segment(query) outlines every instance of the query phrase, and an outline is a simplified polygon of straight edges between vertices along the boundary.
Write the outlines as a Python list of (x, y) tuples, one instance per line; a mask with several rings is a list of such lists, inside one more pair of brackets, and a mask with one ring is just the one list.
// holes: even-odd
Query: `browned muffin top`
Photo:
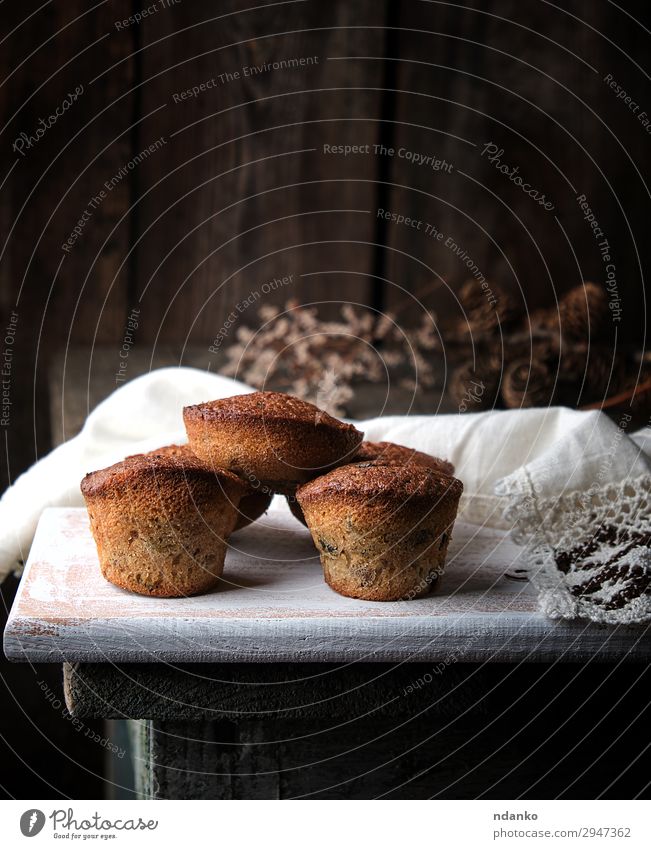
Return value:
[(235, 475), (225, 470), (213, 470), (208, 468), (184, 445), (170, 445), (142, 454), (131, 455), (107, 468), (88, 473), (81, 482), (81, 491), (86, 497), (101, 496), (140, 482), (145, 484), (158, 476), (170, 478), (182, 482), (191, 479), (214, 483), (216, 478), (231, 495), (244, 493), (249, 489), (245, 482)]
[(310, 403), (285, 393), (264, 391), (220, 399), (183, 408), (184, 419), (200, 419), (213, 422), (228, 422), (247, 420), (265, 421), (284, 424), (299, 423), (305, 425), (333, 428), (342, 431), (348, 431), (352, 434), (358, 433), (353, 425), (342, 422)]
[(354, 458), (354, 462), (369, 461), (383, 461), (413, 463), (431, 468), (449, 475), (453, 475), (455, 470), (454, 465), (448, 461), (423, 452), (420, 452), (402, 445), (390, 442), (373, 442), (363, 441), (360, 446)]
[(185, 467), (190, 467), (200, 469), (206, 469), (205, 465), (191, 450), (188, 445), (181, 445), (173, 444), (158, 448), (143, 454), (129, 455), (126, 459), (141, 457), (149, 458), (155, 460), (169, 461), (173, 464), (179, 463)]
[(332, 496), (374, 498), (399, 502), (422, 497), (439, 499), (448, 496), (458, 499), (462, 493), (463, 485), (460, 480), (435, 469), (414, 463), (383, 461), (369, 461), (342, 466), (298, 488), (297, 495), (299, 503), (303, 504)]

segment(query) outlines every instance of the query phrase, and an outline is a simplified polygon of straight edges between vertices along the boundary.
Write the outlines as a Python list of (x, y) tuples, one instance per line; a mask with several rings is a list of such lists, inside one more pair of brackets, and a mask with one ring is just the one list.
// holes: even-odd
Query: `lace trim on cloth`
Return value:
[(651, 476), (646, 475), (624, 483), (593, 487), (585, 492), (574, 492), (554, 498), (542, 499), (535, 495), (535, 487), (531, 484), (531, 492), (508, 493), (513, 497), (504, 517), (511, 523), (513, 540), (525, 547), (529, 578), (539, 594), (539, 603), (543, 613), (554, 619), (582, 618), (613, 625), (651, 622)]

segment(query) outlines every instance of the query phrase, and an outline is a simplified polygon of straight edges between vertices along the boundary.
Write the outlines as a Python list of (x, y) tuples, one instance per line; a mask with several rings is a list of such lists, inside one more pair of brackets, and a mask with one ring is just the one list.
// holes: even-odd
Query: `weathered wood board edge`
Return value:
[(159, 619), (152, 634), (152, 621), (144, 618), (117, 622), (106, 619), (45, 627), (42, 621), (11, 617), (4, 634), (4, 652), (11, 661), (60, 663), (65, 662), (249, 662), (446, 662), (537, 662), (591, 660), (645, 660), (651, 656), (648, 629), (587, 625), (581, 622), (551, 622), (541, 617), (520, 613), (499, 617), (488, 628), (485, 616), (458, 616), (454, 622), (436, 617), (416, 617), (405, 627), (405, 618), (382, 617), (382, 621), (326, 618), (309, 620), (289, 618), (252, 621), (220, 620), (218, 634), (213, 625), (197, 620)]
[[(4, 652), (10, 660), (21, 662), (187, 663), (418, 662), (538, 662), (590, 660), (646, 660), (651, 656), (649, 629), (637, 626), (612, 628), (579, 621), (551, 621), (537, 612), (508, 609), (491, 612), (472, 612), (406, 616), (388, 613), (377, 617), (328, 615), (307, 617), (282, 615), (213, 619), (177, 612), (158, 616), (154, 621), (148, 616), (79, 616), (74, 619), (32, 615), (20, 609), (20, 587), (4, 633)], [(38, 552), (46, 541), (48, 523), (40, 523), (32, 552)], [(33, 566), (31, 556), (22, 581), (28, 583)]]

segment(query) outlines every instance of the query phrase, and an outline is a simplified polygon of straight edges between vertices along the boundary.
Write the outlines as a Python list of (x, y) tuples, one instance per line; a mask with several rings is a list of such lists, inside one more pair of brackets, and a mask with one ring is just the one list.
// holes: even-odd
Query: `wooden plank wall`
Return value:
[[(384, 51), (386, 3), (370, 0), (357, 3), (286, 3), (235, 14), (231, 10), (243, 4), (220, 4), (218, 17), (208, 18), (203, 4), (184, 4), (172, 15), (157, 15), (144, 33), (142, 113), (164, 106), (143, 128), (146, 141), (162, 134), (170, 140), (160, 155), (149, 159), (138, 172), (143, 199), (139, 222), (137, 293), (142, 293), (143, 332), (148, 340), (205, 342), (215, 337), (226, 314), (270, 279), (293, 275), (292, 284), (264, 295), (263, 302), (284, 304), (289, 297), (305, 301), (350, 297), (368, 303), (374, 231), (375, 164), (370, 157), (333, 157), (323, 153), (323, 145), (374, 144), (380, 131), (382, 69), (366, 65), (353, 71), (330, 56), (368, 50), (380, 54)], [(282, 68), (244, 77), (244, 69), (297, 59), (315, 63), (300, 68)], [(178, 103), (174, 96), (208, 80), (212, 88)], [(298, 275), (332, 271), (340, 274), (303, 278)]]
[[(129, 128), (133, 113), (133, 64), (129, 60), (118, 66), (105, 86), (90, 84), (94, 76), (130, 52), (131, 45), (113, 38), (112, 27), (116, 17), (131, 14), (131, 3), (121, 0), (92, 8), (79, 0), (46, 5), (34, 3), (4, 4), (2, 11), (2, 140), (0, 146), (2, 194), (1, 327), (8, 327), (13, 312), (18, 318), (10, 351), (10, 425), (2, 428), (4, 484), (49, 448), (49, 412), (47, 392), (47, 367), (55, 350), (70, 343), (114, 342), (122, 332), (125, 307), (126, 275), (105, 307), (104, 297), (130, 244), (128, 222), (123, 222), (107, 242), (106, 237), (128, 209), (130, 187), (125, 182), (92, 212), (73, 248), (65, 254), (61, 247), (108, 176), (116, 172), (131, 154)], [(24, 142), (22, 154), (13, 148), (22, 133), (33, 139), (66, 100), (70, 105), (31, 146)]]
[[(207, 366), (213, 366), (208, 347), (229, 312), (271, 278), (293, 275), (291, 284), (265, 294), (264, 303), (328, 301), (321, 314), (330, 317), (342, 299), (389, 308), (410, 324), (428, 309), (443, 317), (458, 309), (454, 295), (469, 274), (463, 258), (469, 258), (488, 279), (496, 279), (531, 309), (549, 302), (583, 277), (604, 280), (604, 266), (576, 198), (583, 192), (613, 246), (627, 338), (643, 339), (646, 308), (642, 280), (648, 257), (648, 132), (603, 80), (609, 73), (641, 107), (651, 112), (646, 55), (648, 35), (634, 19), (649, 18), (645, 2), (634, 0), (624, 11), (609, 3), (496, 0), (459, 5), (425, 0), (359, 0), (355, 3), (308, 0), (262, 3), (229, 0), (216, 6), (185, 0), (158, 0), (154, 11), (135, 23), (141, 5), (120, 0), (91, 7), (77, 1), (31, 2), (3, 5), (0, 62), (2, 235), (0, 314), (3, 328), (18, 313), (12, 345), (11, 426), (3, 428), (6, 481), (49, 447), (47, 372), (54, 353), (70, 346), (112, 346), (116, 362), (130, 312), (139, 309), (135, 347), (150, 354), (158, 345), (205, 346)], [(502, 160), (554, 203), (553, 211), (543, 209), (481, 155), (487, 142), (503, 148)], [(29, 135), (80, 85), (84, 92), (23, 156), (13, 148), (21, 133)], [(463, 253), (424, 233), (377, 217), (379, 207), (435, 226)], [(324, 145), (358, 145), (351, 154), (324, 153)], [(398, 153), (445, 160), (439, 170)], [(395, 149), (394, 156), (373, 153), (373, 144)]]
[[(443, 159), (453, 168), (437, 170), (394, 156), (390, 208), (434, 225), (444, 236), (440, 241), (414, 229), (392, 225), (387, 235), (386, 276), (415, 292), (425, 292), (424, 305), (446, 315), (458, 309), (454, 295), (470, 274), (464, 262), (468, 257), (486, 278), (496, 280), (530, 309), (553, 304), (558, 295), (584, 279), (605, 282), (604, 262), (576, 197), (584, 193), (612, 247), (627, 334), (642, 338), (644, 331), (643, 270), (649, 259), (643, 210), (649, 207), (649, 135), (637, 116), (627, 109), (602, 79), (610, 73), (643, 109), (649, 109), (648, 36), (631, 18), (645, 16), (645, 3), (628, 3), (626, 13), (609, 4), (574, 0), (561, 4), (507, 0), (489, 3), (473, 0), (462, 7), (442, 2), (402, 3), (395, 41), (397, 105), (395, 148)], [(553, 203), (553, 210), (544, 209), (481, 154), (489, 142), (502, 151), (501, 164), (518, 168), (523, 179)], [(405, 299), (394, 287), (387, 291), (387, 305), (394, 307)], [(423, 308), (411, 305), (413, 315)]]

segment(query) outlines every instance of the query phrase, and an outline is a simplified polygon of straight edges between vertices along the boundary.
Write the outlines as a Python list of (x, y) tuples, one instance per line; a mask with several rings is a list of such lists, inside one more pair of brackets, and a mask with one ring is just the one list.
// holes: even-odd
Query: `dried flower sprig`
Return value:
[(263, 305), (258, 311), (261, 326), (256, 330), (243, 326), (236, 330), (236, 342), (226, 350), (227, 361), (222, 370), (226, 374), (237, 377), (258, 388), (271, 386), (286, 389), (299, 397), (310, 400), (333, 415), (343, 415), (354, 394), (354, 384), (360, 381), (382, 383), (393, 371), (402, 383), (430, 386), (435, 384), (435, 373), (431, 356), (426, 356), (440, 347), (433, 316), (425, 316), (420, 326), (408, 329), (401, 328), (390, 313), (378, 313), (348, 304), (340, 306), (340, 320), (320, 320), (317, 308), (300, 305), (296, 300), (289, 300), (283, 310), (277, 306)]

